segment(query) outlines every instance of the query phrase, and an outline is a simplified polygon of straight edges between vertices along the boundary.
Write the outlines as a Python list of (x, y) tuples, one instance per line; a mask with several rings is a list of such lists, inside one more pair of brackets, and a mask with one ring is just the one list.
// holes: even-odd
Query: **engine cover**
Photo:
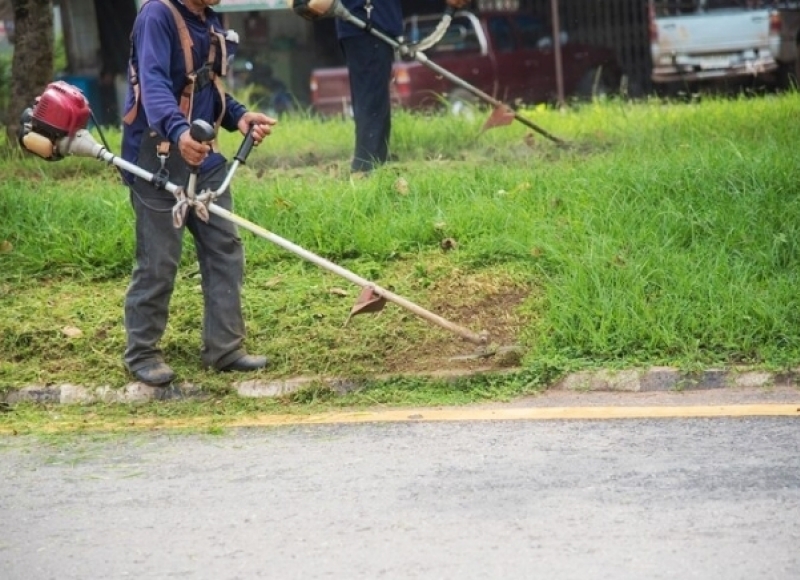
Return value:
[(91, 111), (87, 100), (79, 89), (63, 81), (57, 81), (49, 84), (41, 96), (37, 98), (36, 102), (31, 112), (31, 127), (34, 131), (43, 135), (54, 141), (67, 136), (72, 136), (79, 130), (85, 128), (91, 115)]

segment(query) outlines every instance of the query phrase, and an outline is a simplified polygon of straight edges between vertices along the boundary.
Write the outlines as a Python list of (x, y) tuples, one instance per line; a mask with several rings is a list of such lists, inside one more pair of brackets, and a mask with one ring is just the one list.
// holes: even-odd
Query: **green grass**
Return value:
[[(392, 149), (399, 159), (366, 180), (351, 180), (347, 171), (352, 143), (351, 122), (302, 116), (284, 119), (233, 180), (237, 214), (471, 329), (489, 331), (493, 341), (521, 343), (526, 370), (551, 360), (550, 368), (666, 364), (682, 366), (739, 365), (787, 369), (800, 362), (800, 310), (797, 295), (800, 227), (794, 123), (800, 95), (791, 93), (752, 99), (710, 99), (690, 104), (599, 102), (562, 111), (539, 109), (524, 112), (530, 119), (573, 145), (562, 149), (517, 123), (481, 134), (481, 119), (469, 120), (398, 113), (394, 118)], [(73, 159), (52, 163), (17, 155), (0, 163), (4, 177), (0, 190), (0, 384), (7, 389), (61, 382), (119, 386), (129, 381), (120, 359), (124, 341), (121, 308), (133, 256), (132, 212), (114, 169), (93, 160)], [(270, 355), (275, 365), (263, 377), (306, 375), (370, 376), (381, 372), (447, 367), (452, 356), (472, 351), (472, 346), (391, 304), (378, 316), (356, 318), (342, 326), (359, 289), (260, 238), (244, 233), (247, 257), (245, 299), (249, 350)], [(191, 243), (187, 244), (164, 347), (170, 363), (186, 378), (222, 394), (231, 379), (199, 370), (198, 355), (202, 305)], [(406, 385), (392, 389), (391, 404), (421, 402)], [(222, 135), (222, 149), (233, 154), (240, 140), (236, 135)], [(426, 397), (429, 402), (448, 401), (448, 387)], [(537, 372), (536, 389), (557, 375)], [(456, 249), (443, 253), (442, 240), (455, 240)], [(111, 150), (119, 151), (119, 134), (110, 133)], [(66, 337), (64, 327), (80, 328), (79, 337)]]

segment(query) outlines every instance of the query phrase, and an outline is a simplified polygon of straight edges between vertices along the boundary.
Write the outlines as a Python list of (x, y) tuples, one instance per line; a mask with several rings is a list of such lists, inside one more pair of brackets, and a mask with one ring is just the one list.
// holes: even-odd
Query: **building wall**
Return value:
[(68, 72), (72, 75), (89, 76), (96, 75), (99, 71), (99, 60), (101, 48), (100, 39), (94, 0), (62, 0), (56, 2), (61, 12), (62, 22), (65, 39), (65, 45), (69, 66)]

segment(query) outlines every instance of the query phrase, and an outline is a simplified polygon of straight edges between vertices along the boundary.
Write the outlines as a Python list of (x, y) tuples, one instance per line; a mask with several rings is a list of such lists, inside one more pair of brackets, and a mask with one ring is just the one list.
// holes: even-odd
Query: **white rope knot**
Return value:
[(172, 209), (173, 222), (174, 228), (181, 228), (184, 224), (189, 207), (193, 207), (196, 215), (199, 219), (206, 223), (210, 220), (209, 210), (205, 203), (189, 197), (186, 193), (185, 189), (181, 188), (175, 191), (174, 195), (177, 201), (175, 205)]

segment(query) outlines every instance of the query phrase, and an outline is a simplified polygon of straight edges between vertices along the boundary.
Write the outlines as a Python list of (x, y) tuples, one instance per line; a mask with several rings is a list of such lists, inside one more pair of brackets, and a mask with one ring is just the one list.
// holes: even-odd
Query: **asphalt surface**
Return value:
[(655, 420), (470, 422), (300, 426), (229, 431), (222, 435), (147, 434), (60, 438), (53, 441), (25, 438), (0, 438), (0, 576), (3, 580), (157, 578), (247, 579), (260, 578), (445, 578), (632, 579), (797, 579), (800, 575), (800, 425), (795, 417)]

